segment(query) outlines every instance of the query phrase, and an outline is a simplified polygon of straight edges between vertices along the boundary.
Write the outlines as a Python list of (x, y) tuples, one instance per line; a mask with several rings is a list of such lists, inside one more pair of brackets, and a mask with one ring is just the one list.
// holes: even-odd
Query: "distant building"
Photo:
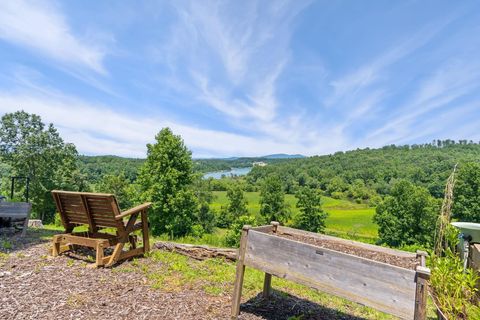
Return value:
[(263, 167), (267, 165), (267, 163), (260, 161), (258, 162), (254, 162), (251, 164), (255, 167), (256, 166)]

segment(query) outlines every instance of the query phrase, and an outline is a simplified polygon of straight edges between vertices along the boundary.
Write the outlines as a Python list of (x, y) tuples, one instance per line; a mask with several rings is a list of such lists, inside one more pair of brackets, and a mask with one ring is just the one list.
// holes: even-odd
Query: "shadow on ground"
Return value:
[(364, 318), (354, 316), (341, 312), (337, 310), (328, 308), (304, 299), (280, 291), (274, 290), (270, 298), (266, 299), (263, 298), (261, 293), (247, 301), (241, 305), (241, 313), (250, 313), (268, 320), (285, 320), (289, 319), (308, 320), (364, 320)]
[(23, 250), (35, 245), (43, 243), (50, 242), (54, 234), (62, 233), (58, 230), (45, 229), (29, 228), (25, 236), (21, 238), (20, 233), (9, 235), (0, 235), (0, 252), (7, 253), (11, 253), (16, 251)]

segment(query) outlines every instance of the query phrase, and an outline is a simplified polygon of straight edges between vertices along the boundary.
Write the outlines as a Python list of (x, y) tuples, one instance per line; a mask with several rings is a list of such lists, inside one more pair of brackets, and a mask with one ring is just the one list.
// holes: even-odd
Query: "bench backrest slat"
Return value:
[(122, 228), (123, 224), (115, 219), (115, 218), (120, 212), (115, 196), (111, 194), (100, 194), (81, 192), (58, 191), (54, 190), (52, 194), (57, 205), (57, 209), (65, 225), (80, 224), (85, 224), (94, 229), (101, 227), (109, 227)]

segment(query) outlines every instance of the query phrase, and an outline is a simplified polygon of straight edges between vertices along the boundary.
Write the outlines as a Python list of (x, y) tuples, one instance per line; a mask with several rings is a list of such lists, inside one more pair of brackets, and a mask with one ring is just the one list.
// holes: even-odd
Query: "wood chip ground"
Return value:
[[(94, 269), (86, 267), (86, 263), (81, 258), (75, 259), (75, 255), (52, 258), (48, 253), (50, 243), (40, 238), (38, 233), (30, 231), (25, 239), (6, 239), (14, 244), (9, 250), (8, 257), (0, 257), (0, 319), (10, 320), (39, 319), (182, 319), (230, 319), (230, 293), (222, 295), (209, 295), (199, 288), (191, 287), (172, 292), (152, 288), (143, 274), (138, 272), (127, 272), (134, 262), (128, 261), (109, 269), (105, 268)], [(269, 319), (339, 319), (354, 320), (359, 318), (334, 310), (282, 292), (275, 292), (271, 300), (265, 301), (259, 295), (242, 303), (240, 319), (248, 320)], [(154, 263), (150, 258), (142, 258), (142, 263)], [(299, 315), (303, 317), (292, 318)]]

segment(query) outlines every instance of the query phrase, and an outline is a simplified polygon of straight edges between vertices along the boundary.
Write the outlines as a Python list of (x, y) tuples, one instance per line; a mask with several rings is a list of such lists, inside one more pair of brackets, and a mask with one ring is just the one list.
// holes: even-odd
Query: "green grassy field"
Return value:
[[(375, 209), (362, 204), (353, 203), (347, 200), (341, 200), (328, 197), (322, 197), (322, 207), (329, 215), (326, 221), (327, 233), (354, 238), (360, 238), (373, 241), (377, 238), (377, 226), (373, 223), (372, 219)], [(248, 210), (250, 214), (258, 216), (260, 209), (259, 199), (260, 201), (259, 192), (246, 192), (245, 195), (248, 202)], [(227, 205), (228, 201), (225, 191), (214, 191), (215, 198), (211, 206), (213, 210), (220, 211), (221, 207)], [(286, 202), (290, 207), (294, 215), (300, 211), (296, 207), (296, 198), (292, 195), (285, 195)]]

